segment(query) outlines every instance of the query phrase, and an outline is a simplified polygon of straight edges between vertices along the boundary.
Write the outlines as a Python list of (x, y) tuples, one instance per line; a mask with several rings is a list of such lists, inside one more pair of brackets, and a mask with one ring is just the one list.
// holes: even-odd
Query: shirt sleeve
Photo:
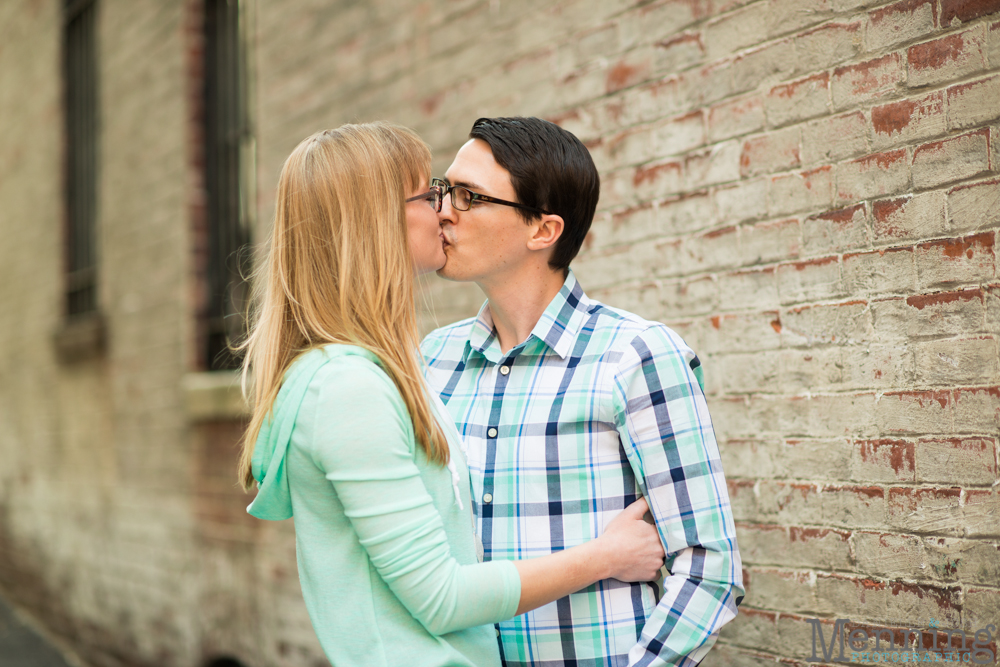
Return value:
[(313, 460), (332, 484), (359, 539), (376, 570), (408, 611), (432, 634), (440, 635), (479, 625), (495, 623), (514, 616), (520, 597), (520, 579), (513, 562), (501, 561), (461, 565), (452, 557), (441, 517), (430, 496), (414, 460), (415, 443), (408, 413), (394, 383), (379, 369), (368, 361), (353, 361), (349, 372), (339, 363), (334, 370), (319, 373), (314, 381), (322, 382), (314, 424)]
[(741, 562), (736, 541), (734, 522), (719, 453), (700, 379), (700, 365), (694, 353), (667, 327), (653, 327), (632, 340), (615, 372), (616, 426), (640, 488), (648, 502), (667, 554), (663, 595), (629, 654), (629, 666), (697, 665), (712, 647), (722, 626), (735, 617), (744, 593)]

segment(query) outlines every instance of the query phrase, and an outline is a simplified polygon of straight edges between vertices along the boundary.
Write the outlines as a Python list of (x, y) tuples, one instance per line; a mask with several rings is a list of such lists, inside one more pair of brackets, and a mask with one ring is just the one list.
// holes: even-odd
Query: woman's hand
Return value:
[(605, 531), (597, 540), (602, 543), (602, 553), (607, 567), (608, 578), (613, 578), (626, 582), (641, 582), (655, 579), (664, 563), (665, 552), (655, 526), (643, 519), (648, 510), (646, 498), (640, 498), (622, 511), (607, 527)]

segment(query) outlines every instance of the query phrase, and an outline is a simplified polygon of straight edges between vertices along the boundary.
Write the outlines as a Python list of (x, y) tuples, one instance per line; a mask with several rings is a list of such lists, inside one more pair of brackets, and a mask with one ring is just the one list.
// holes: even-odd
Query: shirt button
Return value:
[(492, 494), (486, 492), (483, 496), (483, 503), (487, 504), (491, 503), (493, 498)]
[(495, 629), (497, 638), (498, 637), (500, 637), (500, 633), (499, 629)]
[(496, 428), (489, 428), (488, 431), (488, 435), (490, 438), (494, 438), (497, 436), (498, 432)]
[(501, 366), (499, 370), (501, 374), (505, 376), (509, 374), (510, 370), (510, 366)]

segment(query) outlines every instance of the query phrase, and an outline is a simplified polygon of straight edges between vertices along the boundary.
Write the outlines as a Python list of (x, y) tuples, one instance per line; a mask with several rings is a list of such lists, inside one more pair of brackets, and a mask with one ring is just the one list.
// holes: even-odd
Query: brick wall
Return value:
[[(739, 619), (727, 628), (709, 661), (714, 665), (797, 663), (811, 656), (811, 618), (821, 618), (828, 636), (837, 617), (872, 626), (980, 628), (1000, 617), (1000, 504), (996, 485), (1000, 409), (1000, 282), (995, 261), (1000, 199), (1000, 4), (994, 0), (873, 2), (822, 0), (599, 2), (581, 0), (551, 4), (528, 2), (467, 2), (339, 4), (300, 2), (304, 14), (260, 5), (261, 207), (267, 211), (281, 161), (298, 140), (315, 129), (359, 119), (387, 118), (413, 127), (433, 145), (440, 174), (478, 116), (524, 114), (548, 117), (579, 135), (591, 149), (604, 181), (597, 219), (574, 270), (592, 296), (674, 326), (704, 358), (711, 405), (730, 483), (749, 592)], [(482, 300), (478, 290), (434, 280), (427, 283), (424, 328), (473, 314)], [(287, 49), (287, 43), (309, 44), (310, 57)]]
[[(1000, 617), (1000, 502), (998, 488), (1000, 281), (995, 260), (1000, 204), (1000, 8), (996, 0), (869, 2), (852, 0), (486, 1), (252, 2), (260, 234), (267, 229), (280, 164), (298, 141), (315, 130), (354, 120), (388, 119), (413, 127), (435, 148), (435, 173), (442, 174), (477, 116), (527, 114), (553, 118), (588, 142), (603, 177), (598, 217), (575, 270), (591, 296), (674, 326), (701, 355), (736, 514), (749, 592), (739, 619), (726, 628), (711, 665), (800, 664), (811, 655), (811, 618), (821, 618), (828, 636), (837, 617), (862, 625), (980, 627)], [(201, 665), (213, 655), (236, 655), (250, 667), (322, 663), (298, 590), (291, 525), (247, 521), (231, 476), (238, 421), (195, 422), (185, 410), (184, 376), (193, 370), (201, 199), (196, 149), (197, 1), (100, 0), (101, 163), (100, 190), (101, 304), (109, 325), (108, 351), (99, 360), (59, 365), (51, 341), (61, 322), (61, 168), (58, 1), (9, 0), (0, 8), (0, 296), (0, 588), (74, 645), (92, 665)], [(478, 289), (430, 278), (421, 295), (423, 328), (473, 314), (483, 298)]]

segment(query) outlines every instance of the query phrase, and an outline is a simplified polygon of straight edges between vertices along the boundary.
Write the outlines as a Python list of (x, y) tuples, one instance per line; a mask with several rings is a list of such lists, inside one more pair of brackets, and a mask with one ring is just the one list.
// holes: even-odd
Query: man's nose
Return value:
[(441, 203), (441, 207), (437, 214), (439, 220), (439, 224), (443, 224), (446, 222), (455, 223), (456, 212), (452, 205), (450, 194), (443, 196)]

